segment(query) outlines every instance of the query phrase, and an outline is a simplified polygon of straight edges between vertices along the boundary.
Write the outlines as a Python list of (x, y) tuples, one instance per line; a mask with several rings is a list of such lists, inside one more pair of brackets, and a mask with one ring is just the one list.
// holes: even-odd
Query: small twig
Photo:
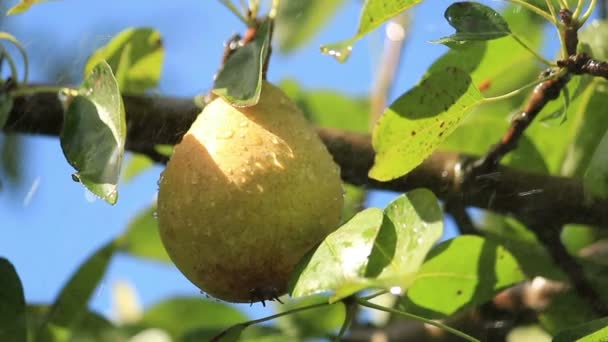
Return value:
[[(473, 163), (472, 168), (481, 172), (488, 172), (494, 170), (505, 155), (515, 149), (520, 138), (523, 134), (525, 130), (548, 102), (558, 98), (561, 91), (565, 86), (570, 78), (568, 73), (559, 74), (554, 78), (542, 82), (537, 85), (532, 92), (532, 94), (524, 108), (521, 112), (513, 117), (510, 127), (497, 144), (491, 147), (484, 157)], [(548, 73), (552, 73), (557, 72), (553, 69), (548, 69), (541, 74), (541, 77), (546, 77)]]
[(585, 275), (583, 268), (567, 250), (562, 243), (560, 236), (561, 231), (560, 226), (553, 226), (541, 217), (540, 217), (525, 223), (537, 236), (539, 240), (547, 249), (555, 264), (566, 273), (575, 292), (591, 306), (598, 314), (603, 316), (608, 315), (608, 304), (594, 288)]
[(560, 30), (563, 46), (567, 55), (565, 57), (571, 56), (576, 54), (578, 43), (578, 34), (579, 24), (577, 20), (573, 20), (572, 12), (567, 9), (561, 9), (559, 12), (559, 16), (561, 21), (564, 25)]

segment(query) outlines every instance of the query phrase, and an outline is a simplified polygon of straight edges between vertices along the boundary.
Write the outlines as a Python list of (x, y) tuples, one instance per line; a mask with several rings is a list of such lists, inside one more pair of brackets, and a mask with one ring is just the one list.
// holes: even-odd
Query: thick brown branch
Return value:
[(592, 58), (586, 54), (577, 54), (568, 57), (567, 59), (557, 61), (558, 66), (566, 68), (571, 73), (579, 75), (586, 74), (593, 76), (604, 77), (602, 78), (608, 79), (608, 62), (604, 61), (599, 61)]
[[(464, 156), (458, 153), (438, 151), (408, 175), (388, 182), (380, 182), (368, 177), (368, 171), (373, 163), (374, 155), (369, 136), (330, 129), (317, 129), (320, 135), (342, 170), (342, 176), (345, 181), (370, 188), (404, 191), (420, 187), (429, 188), (442, 199), (460, 202), (464, 206), (472, 206), (514, 215), (521, 219), (537, 215), (545, 217), (551, 221), (551, 226), (574, 223), (608, 226), (608, 199), (590, 199), (586, 197), (581, 182), (574, 179), (529, 173), (506, 167), (499, 167), (495, 172), (479, 175), (474, 179), (461, 184), (460, 166)], [(187, 130), (200, 110), (190, 99), (183, 99), (140, 96), (125, 96), (124, 101), (127, 114), (128, 132), (127, 149), (134, 151), (147, 151), (150, 146), (158, 144), (176, 144)], [(62, 108), (55, 94), (38, 94), (17, 99), (5, 129), (10, 132), (51, 135), (59, 135), (62, 124)]]

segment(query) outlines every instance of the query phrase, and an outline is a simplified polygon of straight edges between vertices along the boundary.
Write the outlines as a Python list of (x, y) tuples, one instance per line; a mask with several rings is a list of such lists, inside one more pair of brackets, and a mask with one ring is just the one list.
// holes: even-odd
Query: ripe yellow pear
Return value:
[(343, 190), (338, 168), (326, 148), (295, 104), (278, 88), (264, 81), (258, 105), (237, 109), (220, 97), (208, 104), (176, 147), (159, 183), (158, 214), (161, 239), (171, 258), (183, 274), (202, 290), (214, 297), (231, 302), (245, 302), (270, 299), (285, 293), (289, 276), (301, 257), (337, 227), (343, 203)]

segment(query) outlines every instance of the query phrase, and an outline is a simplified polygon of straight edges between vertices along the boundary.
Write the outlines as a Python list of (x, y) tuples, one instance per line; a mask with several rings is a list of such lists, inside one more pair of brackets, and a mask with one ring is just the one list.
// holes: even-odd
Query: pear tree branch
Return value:
[[(460, 170), (463, 161), (474, 157), (453, 152), (437, 151), (418, 167), (407, 175), (387, 182), (381, 182), (367, 177), (374, 160), (374, 152), (368, 135), (360, 134), (325, 128), (317, 128), (318, 133), (341, 168), (343, 181), (368, 188), (390, 190), (403, 192), (420, 187), (430, 188), (440, 199), (458, 203), (466, 207), (472, 206), (514, 216), (523, 221), (529, 218), (542, 217), (549, 221), (544, 227), (558, 227), (571, 223), (608, 226), (608, 198), (588, 198), (580, 180), (527, 172), (502, 166), (490, 173), (476, 175), (473, 180), (462, 181)], [(176, 144), (191, 125), (200, 110), (191, 99), (163, 97), (124, 95), (124, 100), (127, 117), (127, 150), (146, 154), (158, 162), (166, 161), (150, 155), (151, 147), (158, 144)], [(4, 130), (8, 132), (56, 136), (61, 132), (63, 111), (55, 93), (39, 93), (16, 98)]]

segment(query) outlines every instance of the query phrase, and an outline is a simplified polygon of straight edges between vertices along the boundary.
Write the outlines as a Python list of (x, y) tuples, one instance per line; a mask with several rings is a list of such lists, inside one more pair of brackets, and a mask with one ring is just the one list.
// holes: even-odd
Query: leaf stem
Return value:
[(272, 3), (271, 8), (268, 15), (269, 18), (274, 19), (276, 16), (280, 4), (280, 0), (272, 0)]
[(493, 97), (488, 97), (483, 99), (482, 102), (493, 102), (503, 100), (512, 97), (521, 93), (527, 89), (547, 80), (559, 77), (566, 71), (563, 70), (558, 73), (544, 78), (540, 78), (521, 87), (508, 93), (501, 95)]
[(584, 5), (584, 0), (578, 0), (577, 3), (577, 5), (572, 15), (573, 20), (577, 20), (580, 14), (583, 9)]
[(369, 295), (360, 297), (361, 300), (370, 300), (381, 295), (389, 293), (389, 291), (385, 290), (381, 290), (383, 291), (376, 292)]
[[(0, 32), (0, 40), (6, 40), (10, 42), (17, 47), (17, 48), (20, 52), (23, 58), (24, 66), (24, 72), (23, 83), (27, 83), (29, 75), (29, 63), (27, 53), (25, 49), (14, 36), (8, 33), (4, 32)], [(17, 83), (18, 81), (16, 75), (15, 75), (14, 79)], [(6, 52), (4, 54), (8, 55)]]
[(5, 48), (1, 45), (0, 46), (0, 58), (4, 59), (5, 57), (6, 59), (8, 64), (11, 72), (11, 76), (12, 80), (17, 81), (18, 81), (18, 74), (16, 66), (13, 59), (11, 57), (7, 52)]
[(58, 93), (63, 91), (67, 91), (71, 95), (78, 95), (78, 90), (73, 88), (58, 86), (27, 86), (23, 87), (20, 87), (11, 91), (10, 94), (13, 97), (23, 96), (35, 94), (40, 93)]
[(262, 318), (248, 321), (240, 324), (240, 325), (244, 325), (249, 326), (255, 324), (261, 323), (281, 317), (287, 315), (292, 314), (297, 312), (311, 309), (330, 305), (329, 302), (325, 302), (321, 303), (313, 304), (310, 305), (292, 309), (269, 316)]
[(579, 27), (583, 25), (590, 16), (595, 8), (596, 6), (597, 1), (595, 0), (591, 0), (589, 4), (589, 6), (578, 22)]
[[(566, 0), (559, 0), (560, 7), (564, 9), (568, 9), (570, 7), (568, 7), (569, 5)], [(578, 0), (580, 1), (582, 0)]]
[(249, 25), (249, 21), (248, 20), (238, 9), (232, 2), (231, 0), (220, 0), (218, 1), (222, 4), (243, 22), (244, 24)]
[(467, 334), (456, 329), (450, 327), (442, 323), (409, 313), (402, 311), (378, 305), (362, 299), (357, 299), (357, 302), (359, 305), (386, 312), (401, 316), (429, 324), (435, 326), (451, 333), (464, 339), (468, 341), (475, 342), (479, 342), (481, 341)]
[(556, 63), (550, 61), (539, 54), (533, 49), (528, 46), (521, 38), (514, 33), (510, 34), (517, 43), (518, 43), (528, 51), (541, 62), (549, 66), (556, 66)]
[(505, 1), (522, 6), (542, 17), (552, 23), (555, 24), (557, 23), (556, 17), (537, 7), (532, 4), (527, 2), (523, 0), (505, 0)]

